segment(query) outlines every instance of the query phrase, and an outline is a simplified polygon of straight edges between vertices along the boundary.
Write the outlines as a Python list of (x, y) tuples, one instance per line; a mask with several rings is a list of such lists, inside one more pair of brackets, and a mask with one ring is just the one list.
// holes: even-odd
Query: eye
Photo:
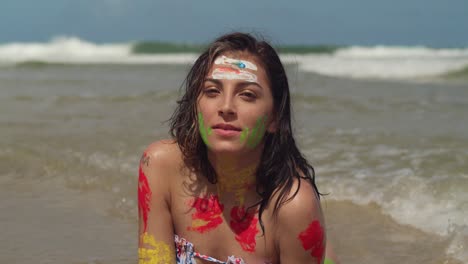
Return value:
[(216, 96), (219, 92), (219, 90), (217, 88), (213, 87), (208, 87), (204, 89), (203, 93), (208, 96), (211, 97)]
[(257, 98), (256, 94), (255, 94), (251, 92), (249, 92), (245, 91), (240, 94), (240, 95), (245, 98), (249, 100), (253, 100)]

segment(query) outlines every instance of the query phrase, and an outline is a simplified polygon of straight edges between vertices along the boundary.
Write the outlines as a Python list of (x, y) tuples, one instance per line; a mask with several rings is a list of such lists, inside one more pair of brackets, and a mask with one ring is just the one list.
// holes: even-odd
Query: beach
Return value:
[[(94, 56), (90, 59), (62, 60), (71, 56), (2, 61), (0, 47), (0, 104), (0, 263), (137, 263), (137, 192), (138, 162), (145, 147), (153, 141), (169, 137), (167, 120), (171, 116), (181, 92), (180, 88), (193, 59), (193, 54), (134, 55), (123, 59)], [(286, 63), (292, 96), (293, 124), (299, 146), (314, 167), (326, 218), (328, 236), (343, 263), (432, 263), (437, 264), (468, 263), (468, 81), (463, 74), (464, 60), (457, 57), (452, 61), (445, 60), (428, 70), (416, 59), (412, 61), (413, 75), (409, 75), (407, 69), (382, 71), (383, 59), (366, 59), (367, 70), (354, 66), (331, 71), (334, 62), (344, 58), (327, 53), (311, 55), (289, 55), (282, 57)], [(360, 51), (348, 51), (347, 56), (358, 56)], [(317, 70), (316, 61), (322, 61), (322, 70)], [(463, 77), (451, 78), (456, 71)], [(376, 69), (372, 74), (364, 75), (369, 69)], [(126, 52), (116, 50), (120, 57)], [(427, 63), (436, 61), (436, 56)]]

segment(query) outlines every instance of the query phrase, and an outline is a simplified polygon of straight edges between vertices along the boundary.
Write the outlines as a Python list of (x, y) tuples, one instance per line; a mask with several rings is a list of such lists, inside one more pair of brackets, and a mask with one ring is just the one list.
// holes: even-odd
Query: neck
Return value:
[(243, 206), (245, 202), (245, 198), (249, 192), (255, 191), (256, 183), (256, 175), (255, 173), (260, 161), (262, 149), (259, 147), (249, 153), (231, 154), (219, 154), (208, 152), (208, 158), (216, 172), (217, 176), (217, 186), (219, 198), (223, 200), (225, 199), (234, 198), (234, 203)]

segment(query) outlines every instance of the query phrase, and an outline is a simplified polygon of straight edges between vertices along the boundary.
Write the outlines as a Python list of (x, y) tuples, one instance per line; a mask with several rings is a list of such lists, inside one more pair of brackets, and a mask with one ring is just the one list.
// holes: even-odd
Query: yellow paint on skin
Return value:
[(208, 222), (201, 219), (193, 219), (192, 222), (192, 228), (196, 229), (197, 228), (203, 226), (205, 226)]
[(171, 247), (164, 242), (160, 241), (156, 241), (153, 236), (145, 232), (141, 236), (142, 244), (146, 247), (140, 247), (138, 251), (139, 257), (139, 264), (158, 264), (175, 263), (175, 258), (174, 253), (171, 249)]
[(245, 198), (245, 193), (251, 188), (255, 185), (255, 172), (256, 168), (255, 165), (251, 165), (244, 168), (240, 170), (236, 170), (233, 160), (228, 160), (221, 163), (218, 167), (222, 174), (224, 174), (220, 176), (227, 179), (218, 181), (218, 192), (222, 193), (227, 192), (235, 193), (234, 194), (237, 200), (241, 206), (244, 205)]

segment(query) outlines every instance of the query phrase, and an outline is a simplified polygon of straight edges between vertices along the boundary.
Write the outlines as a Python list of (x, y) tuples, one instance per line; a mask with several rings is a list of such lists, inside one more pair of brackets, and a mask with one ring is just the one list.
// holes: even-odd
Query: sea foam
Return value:
[(301, 70), (331, 76), (358, 78), (408, 79), (434, 77), (461, 70), (468, 65), (468, 48), (462, 49), (434, 49), (423, 47), (394, 47), (386, 46), (364, 47), (354, 46), (339, 49), (332, 54), (309, 54), (297, 56), (295, 55), (288, 55), (286, 60), (291, 61), (296, 60)]
[(13, 43), (0, 45), (0, 65), (12, 65), (30, 62), (54, 63), (63, 64), (180, 64), (193, 62), (196, 58), (194, 54), (160, 54), (156, 55), (132, 54), (132, 48), (134, 44), (130, 43), (112, 44), (97, 44), (79, 39), (75, 37), (57, 37), (46, 43)]
[[(336, 48), (333, 52), (321, 52), (302, 54), (281, 54), (281, 60), (287, 64), (297, 64), (300, 70), (335, 77), (360, 78), (405, 79), (415, 79), (439, 77), (452, 73), (462, 71), (468, 67), (468, 48), (452, 49), (434, 49), (421, 46), (375, 46), (371, 47), (355, 46)], [(0, 45), (0, 65), (8, 66), (32, 62), (68, 64), (192, 64), (197, 57), (197, 53), (134, 53), (134, 48), (138, 43), (97, 44), (74, 37), (58, 37), (44, 43), (12, 43)]]

